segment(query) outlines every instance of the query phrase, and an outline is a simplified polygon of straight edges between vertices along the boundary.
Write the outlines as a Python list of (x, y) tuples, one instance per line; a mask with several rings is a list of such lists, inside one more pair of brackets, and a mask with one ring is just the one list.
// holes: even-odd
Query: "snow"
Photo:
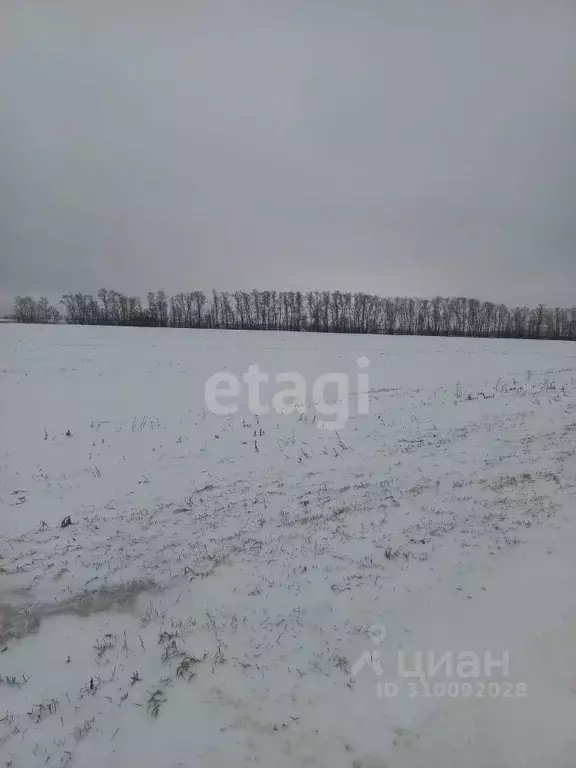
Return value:
[[(227, 765), (326, 766), (337, 768), (576, 765), (576, 517), (576, 345), (556, 342), (262, 333), (4, 324), (0, 330), (0, 751), (8, 766), (223, 766)], [(221, 417), (206, 409), (204, 383), (217, 371), (241, 377), (252, 363), (269, 373), (301, 372), (309, 388), (324, 373), (343, 372), (350, 376), (350, 419), (338, 432), (318, 429), (318, 407), (310, 401), (302, 413), (250, 415), (243, 384), (238, 413)], [(454, 682), (458, 696), (427, 695), (397, 669), (400, 650), (413, 666), (418, 654), (488, 653), (496, 663), (509, 654), (509, 676), (496, 666), (489, 680), (470, 681), (439, 674), (428, 683)], [(358, 357), (369, 358), (370, 414), (356, 413)], [(377, 696), (384, 682), (398, 687), (396, 695)], [(263, 387), (262, 401), (271, 403), (277, 385)], [(354, 675), (352, 667), (368, 653), (372, 661)], [(382, 625), (387, 635), (377, 646), (374, 627)], [(464, 682), (474, 683), (473, 695), (463, 695)]]

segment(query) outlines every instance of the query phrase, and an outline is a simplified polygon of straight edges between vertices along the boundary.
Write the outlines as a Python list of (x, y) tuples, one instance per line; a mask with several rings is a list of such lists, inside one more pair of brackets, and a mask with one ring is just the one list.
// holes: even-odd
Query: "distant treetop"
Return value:
[(60, 302), (64, 309), (64, 316), (44, 298), (16, 297), (14, 303), (16, 321), (26, 323), (58, 323), (63, 320), (70, 324), (136, 326), (241, 330), (266, 330), (341, 333), (451, 336), (576, 340), (576, 308), (514, 307), (462, 297), (422, 299), (406, 297), (382, 297), (369, 294), (334, 291), (288, 291), (260, 290), (228, 292), (213, 291), (209, 299), (203, 291), (181, 292), (169, 298), (164, 291), (148, 292), (145, 304), (137, 297), (130, 297), (113, 290), (101, 289), (96, 296), (80, 293), (62, 295)]

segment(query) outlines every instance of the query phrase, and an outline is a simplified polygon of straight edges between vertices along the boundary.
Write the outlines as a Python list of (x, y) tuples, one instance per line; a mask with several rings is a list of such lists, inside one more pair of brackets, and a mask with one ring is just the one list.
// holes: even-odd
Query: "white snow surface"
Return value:
[[(5, 765), (141, 768), (145, 766), (318, 766), (335, 768), (576, 766), (576, 344), (551, 342), (16, 325), (0, 327), (0, 752)], [(370, 413), (352, 416), (339, 433), (318, 429), (313, 402), (302, 413), (249, 415), (244, 390), (237, 415), (217, 416), (205, 408), (204, 384), (217, 371), (240, 375), (256, 362), (264, 372), (299, 371), (311, 386), (318, 374), (349, 372), (354, 393), (359, 355), (370, 359)], [(398, 650), (414, 663), (418, 652), (510, 655), (509, 675), (474, 681), (472, 695), (463, 694), (463, 680), (438, 673), (429, 684), (454, 681), (459, 695), (426, 695), (398, 670)], [(378, 647), (382, 676), (369, 663), (354, 675), (354, 662), (377, 649), (372, 628), (382, 624), (387, 634)], [(397, 695), (377, 697), (377, 683), (397, 684)]]

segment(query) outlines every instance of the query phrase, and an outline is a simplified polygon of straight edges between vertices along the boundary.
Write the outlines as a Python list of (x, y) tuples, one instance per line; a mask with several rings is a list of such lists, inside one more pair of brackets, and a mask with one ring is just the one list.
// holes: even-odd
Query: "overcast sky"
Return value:
[(96, 292), (102, 285), (142, 296), (150, 289), (329, 288), (409, 295), (468, 295), (511, 303), (576, 304), (576, 2), (569, 0), (117, 0), (0, 0), (0, 306), (8, 308), (15, 293), (56, 296), (68, 291)]

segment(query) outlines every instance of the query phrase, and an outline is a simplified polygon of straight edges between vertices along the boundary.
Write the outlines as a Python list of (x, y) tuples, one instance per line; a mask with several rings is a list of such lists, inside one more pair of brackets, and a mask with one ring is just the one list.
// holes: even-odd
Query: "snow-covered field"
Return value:
[[(318, 766), (334, 768), (576, 766), (576, 345), (567, 343), (104, 328), (4, 325), (0, 328), (0, 752), (7, 765), (141, 768), (145, 766)], [(251, 416), (243, 390), (236, 415), (218, 416), (206, 409), (203, 385), (215, 371), (241, 375), (255, 362), (265, 372), (297, 371), (310, 386), (321, 373), (349, 372), (352, 402), (360, 355), (369, 358), (370, 413), (358, 416), (352, 404), (348, 423), (337, 432), (319, 429), (314, 403), (303, 414)], [(499, 661), (509, 654), (509, 669), (483, 669), (479, 679), (428, 669), (425, 684), (401, 673), (398, 651), (413, 671), (420, 653), (456, 658), (465, 652)], [(268, 403), (278, 387), (272, 384), (261, 399)]]

